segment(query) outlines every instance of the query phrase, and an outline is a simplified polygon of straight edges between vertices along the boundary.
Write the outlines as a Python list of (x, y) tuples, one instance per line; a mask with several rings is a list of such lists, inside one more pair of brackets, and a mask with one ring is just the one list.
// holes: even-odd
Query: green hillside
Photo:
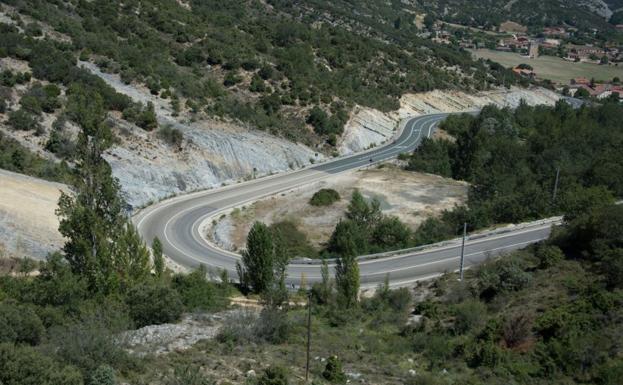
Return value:
[[(124, 82), (146, 85), (152, 93), (170, 101), (177, 110), (189, 109), (199, 117), (203, 114), (233, 118), (286, 137), (311, 144), (340, 134), (350, 107), (357, 104), (386, 111), (398, 108), (398, 98), (406, 92), (418, 92), (436, 89), (474, 89), (491, 85), (514, 84), (518, 79), (500, 67), (490, 70), (484, 64), (473, 61), (468, 53), (437, 45), (416, 36), (418, 31), (407, 11), (396, 3), (363, 2), (355, 12), (349, 2), (324, 3), (319, 1), (297, 2), (248, 0), (240, 2), (155, 0), (143, 1), (57, 1), (15, 0), (5, 2), (4, 12), (13, 18), (15, 27), (6, 26), (0, 41), (1, 54), (33, 61), (33, 51), (46, 51), (39, 65), (55, 66), (54, 74), (47, 70), (40, 73), (44, 80), (68, 82), (67, 75), (78, 59), (92, 61), (105, 71), (119, 74)], [(305, 124), (312, 106), (319, 106), (325, 117)], [(62, 43), (50, 38), (50, 29), (68, 37)], [(48, 60), (50, 51), (63, 60)]]

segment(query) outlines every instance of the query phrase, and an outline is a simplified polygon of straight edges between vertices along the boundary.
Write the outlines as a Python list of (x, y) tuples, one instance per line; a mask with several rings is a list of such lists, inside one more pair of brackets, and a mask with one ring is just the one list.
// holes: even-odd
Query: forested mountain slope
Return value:
[[(316, 1), (297, 3), (274, 1), (263, 2), (251, 0), (239, 2), (154, 0), (144, 1), (62, 1), (6, 0), (7, 13), (20, 23), (33, 39), (44, 39), (59, 56), (58, 63), (75, 63), (77, 58), (94, 62), (106, 71), (120, 74), (125, 82), (147, 86), (153, 94), (170, 101), (176, 111), (190, 110), (196, 115), (233, 117), (252, 126), (307, 143), (314, 143), (340, 134), (351, 106), (357, 104), (385, 111), (397, 108), (399, 98), (403, 93), (443, 88), (474, 89), (517, 82), (516, 77), (500, 68), (489, 70), (485, 64), (473, 62), (468, 53), (437, 45), (416, 36), (418, 30), (408, 17), (411, 7), (370, 1), (348, 7), (345, 1), (330, 5)], [(53, 30), (64, 37), (63, 42), (49, 40)], [(7, 55), (28, 56), (29, 47)], [(20, 14), (34, 19), (32, 23), (19, 19)], [(322, 110), (311, 116), (312, 106)]]
[(564, 23), (581, 29), (596, 28), (602, 30), (613, 29), (607, 22), (612, 13), (623, 6), (620, 0), (597, 1), (593, 0), (524, 0), (520, 1), (498, 0), (483, 0), (479, 1), (459, 0), (419, 0), (418, 3), (426, 10), (445, 20), (473, 26), (486, 26), (497, 25), (507, 20), (515, 21), (526, 25), (539, 27), (559, 25)]

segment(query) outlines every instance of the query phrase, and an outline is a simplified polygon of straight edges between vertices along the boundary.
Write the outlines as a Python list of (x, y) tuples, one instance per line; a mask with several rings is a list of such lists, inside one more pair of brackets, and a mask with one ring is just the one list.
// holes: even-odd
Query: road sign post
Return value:
[(552, 202), (555, 202), (557, 194), (559, 181), (560, 167), (557, 167), (556, 172), (554, 187), (552, 197)]
[(461, 250), (460, 263), (460, 281), (463, 281), (464, 273), (463, 274), (464, 268), (464, 254), (465, 246), (466, 234), (467, 224), (465, 221), (463, 229), (463, 234)]

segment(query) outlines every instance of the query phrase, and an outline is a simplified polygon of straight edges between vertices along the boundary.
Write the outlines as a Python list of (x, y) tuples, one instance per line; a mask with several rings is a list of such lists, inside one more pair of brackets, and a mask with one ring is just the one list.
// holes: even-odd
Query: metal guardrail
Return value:
[[(472, 235), (467, 238), (468, 241), (482, 239), (494, 235), (509, 233), (519, 230), (546, 225), (562, 224), (563, 216), (557, 216), (535, 221), (512, 225), (482, 232)], [(453, 239), (431, 244), (424, 245), (411, 248), (403, 249), (380, 253), (365, 255), (357, 257), (357, 261), (365, 261), (378, 259), (386, 257), (405, 255), (421, 251), (448, 246), (461, 243), (461, 238), (453, 238)], [(316, 259), (295, 259), (291, 260), (291, 264), (320, 265), (323, 261)], [(336, 258), (327, 259), (327, 263), (335, 263)]]

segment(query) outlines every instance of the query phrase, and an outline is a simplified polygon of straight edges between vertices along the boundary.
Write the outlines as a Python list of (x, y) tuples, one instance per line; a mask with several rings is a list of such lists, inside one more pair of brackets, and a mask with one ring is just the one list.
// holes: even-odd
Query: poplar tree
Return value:
[(271, 232), (266, 225), (260, 222), (255, 222), (248, 234), (246, 248), (242, 253), (242, 265), (238, 263), (237, 268), (240, 281), (243, 286), (255, 293), (264, 293), (273, 285), (273, 270), (274, 248)]
[(164, 273), (165, 268), (165, 264), (163, 255), (162, 244), (158, 237), (154, 237), (152, 244), (152, 250), (154, 270), (155, 276), (159, 279)]
[(350, 308), (356, 306), (358, 301), (358, 295), (360, 284), (359, 267), (356, 258), (356, 246), (353, 241), (354, 235), (351, 231), (346, 231), (355, 229), (357, 227), (349, 227), (335, 236), (334, 241), (337, 247), (341, 252), (336, 261), (335, 274), (336, 285), (338, 293), (338, 300), (343, 307)]

